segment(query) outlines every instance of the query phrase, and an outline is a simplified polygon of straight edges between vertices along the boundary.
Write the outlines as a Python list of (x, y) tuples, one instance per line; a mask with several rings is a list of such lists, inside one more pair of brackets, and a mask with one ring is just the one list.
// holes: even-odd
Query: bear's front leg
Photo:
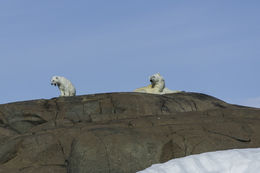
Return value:
[(70, 96), (69, 93), (69, 91), (65, 91), (64, 94), (64, 96)]
[(61, 94), (60, 96), (65, 96), (65, 92), (62, 90), (60, 90)]

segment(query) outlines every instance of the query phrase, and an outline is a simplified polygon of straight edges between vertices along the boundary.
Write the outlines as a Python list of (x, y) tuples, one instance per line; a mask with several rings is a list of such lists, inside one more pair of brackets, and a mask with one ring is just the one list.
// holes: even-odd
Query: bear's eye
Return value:
[(58, 79), (58, 77), (55, 78)]

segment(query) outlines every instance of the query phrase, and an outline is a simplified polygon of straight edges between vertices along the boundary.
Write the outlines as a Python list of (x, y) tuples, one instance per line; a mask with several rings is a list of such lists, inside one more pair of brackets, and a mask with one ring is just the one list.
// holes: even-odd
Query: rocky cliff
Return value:
[(197, 153), (226, 149), (239, 148), (260, 147), (260, 109), (244, 107), (229, 104), (210, 96), (197, 93), (180, 93), (165, 95), (159, 95), (136, 93), (109, 93), (103, 94), (56, 98), (49, 100), (37, 100), (13, 103), (0, 105), (0, 173), (68, 173), (132, 173), (145, 168), (155, 163), (164, 162), (170, 159)]

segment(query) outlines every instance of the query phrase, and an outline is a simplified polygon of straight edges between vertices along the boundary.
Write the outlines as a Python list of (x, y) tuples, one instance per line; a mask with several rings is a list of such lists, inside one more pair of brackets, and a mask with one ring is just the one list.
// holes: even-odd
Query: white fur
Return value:
[(181, 91), (174, 91), (167, 88), (165, 88), (165, 81), (163, 77), (158, 73), (155, 74), (149, 77), (149, 79), (151, 83), (151, 84), (145, 87), (139, 88), (134, 90), (134, 92), (150, 93), (153, 94), (159, 94), (176, 93)]
[(62, 96), (75, 96), (76, 94), (76, 90), (72, 83), (67, 79), (65, 77), (59, 76), (53, 76), (51, 80), (51, 85), (55, 85), (55, 86), (57, 85), (59, 89), (61, 94), (59, 95)]
[(165, 87), (163, 91), (163, 94), (178, 93), (182, 91), (175, 90), (171, 90)]

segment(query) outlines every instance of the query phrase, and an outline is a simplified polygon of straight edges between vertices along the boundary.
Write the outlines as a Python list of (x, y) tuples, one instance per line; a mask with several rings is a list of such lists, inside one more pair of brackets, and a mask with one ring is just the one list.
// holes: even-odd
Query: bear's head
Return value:
[(152, 85), (152, 88), (156, 88), (155, 87), (159, 89), (159, 92), (162, 92), (165, 87), (165, 81), (163, 77), (158, 73), (157, 73), (153, 75), (149, 78)]
[(164, 81), (164, 78), (159, 74), (161, 73), (157, 73), (149, 77), (150, 81), (152, 84), (152, 85), (156, 85), (156, 84)]
[(59, 86), (60, 85), (60, 81), (59, 76), (53, 76), (51, 79), (51, 85), (57, 86), (55, 85)]

